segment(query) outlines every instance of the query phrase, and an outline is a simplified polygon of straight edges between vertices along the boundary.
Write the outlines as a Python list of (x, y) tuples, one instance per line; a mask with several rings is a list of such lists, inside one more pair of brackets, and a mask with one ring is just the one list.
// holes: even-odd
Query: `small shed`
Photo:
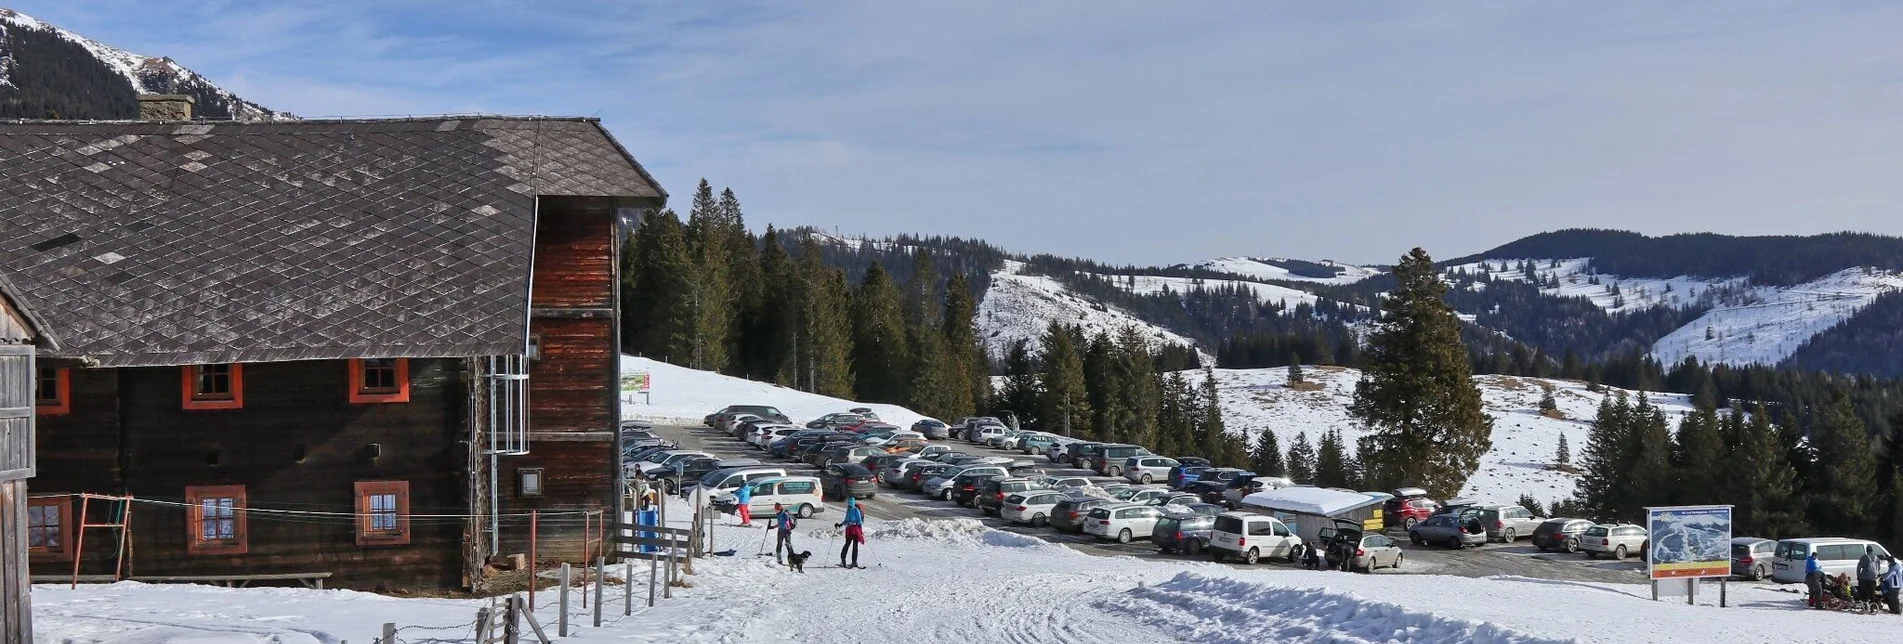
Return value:
[(1332, 527), (1334, 520), (1348, 520), (1360, 522), (1367, 531), (1378, 532), (1383, 529), (1383, 499), (1359, 493), (1311, 487), (1293, 487), (1261, 491), (1248, 495), (1241, 501), (1243, 509), (1272, 515), (1289, 525), (1290, 529), (1308, 543), (1316, 542), (1322, 529)]

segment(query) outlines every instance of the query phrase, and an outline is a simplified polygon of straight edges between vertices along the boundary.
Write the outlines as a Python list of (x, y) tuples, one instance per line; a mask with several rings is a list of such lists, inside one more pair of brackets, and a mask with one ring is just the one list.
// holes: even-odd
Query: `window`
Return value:
[(543, 493), (543, 468), (521, 468), (517, 470), (518, 480), (518, 489), (517, 493), (519, 497), (540, 497)]
[(189, 410), (241, 409), (243, 405), (243, 391), (242, 364), (215, 364), (183, 367), (183, 408)]
[(66, 414), (70, 411), (70, 370), (66, 368), (39, 367), (35, 379), (35, 405), (37, 414), (43, 416)]
[(810, 481), (796, 481), (783, 483), (780, 488), (780, 494), (792, 495), (797, 494), (811, 494), (815, 487), (814, 483)]
[(188, 505), (188, 554), (201, 555), (218, 555), (245, 554), (248, 550), (245, 508), (245, 486), (196, 486), (186, 488), (186, 501)]
[(356, 482), (355, 489), (357, 512), (357, 545), (402, 545), (410, 543), (409, 502), (409, 485), (407, 481)]
[(350, 380), (349, 402), (359, 404), (386, 403), (405, 403), (411, 401), (407, 358), (365, 358), (349, 360)]
[(1267, 522), (1253, 522), (1248, 525), (1248, 535), (1253, 536), (1267, 536), (1273, 534), (1273, 530), (1274, 524)]
[(29, 558), (34, 561), (70, 561), (72, 557), (72, 523), (73, 499), (67, 495), (29, 499), (27, 511), (28, 518), (27, 529)]

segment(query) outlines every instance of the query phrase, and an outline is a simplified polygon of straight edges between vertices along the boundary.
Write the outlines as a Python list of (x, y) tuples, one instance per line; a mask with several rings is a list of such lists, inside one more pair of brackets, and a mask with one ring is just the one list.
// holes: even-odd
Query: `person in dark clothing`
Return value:
[(1856, 599), (1860, 601), (1875, 601), (1879, 571), (1879, 560), (1874, 547), (1867, 544), (1865, 554), (1858, 560), (1857, 571), (1857, 588)]
[(850, 550), (851, 560), (850, 567), (859, 567), (858, 562), (859, 548), (865, 541), (863, 530), (863, 514), (853, 497), (848, 496), (846, 502), (846, 508), (844, 520), (835, 527), (844, 527), (844, 542), (840, 554), (840, 567), (848, 567), (847, 558)]
[(1883, 579), (1883, 597), (1891, 614), (1903, 614), (1903, 605), (1899, 605), (1899, 590), (1903, 588), (1903, 562), (1899, 562), (1897, 558), (1893, 556), (1889, 558), (1890, 567)]
[(1810, 608), (1817, 609), (1823, 609), (1823, 600), (1822, 579), (1824, 574), (1813, 550), (1806, 559), (1805, 568), (1805, 582), (1808, 590), (1807, 603)]
[(767, 527), (768, 530), (777, 530), (777, 538), (775, 544), (775, 550), (776, 562), (784, 563), (782, 549), (787, 553), (797, 552), (791, 542), (791, 535), (797, 524), (797, 519), (778, 502), (774, 507), (776, 514)]

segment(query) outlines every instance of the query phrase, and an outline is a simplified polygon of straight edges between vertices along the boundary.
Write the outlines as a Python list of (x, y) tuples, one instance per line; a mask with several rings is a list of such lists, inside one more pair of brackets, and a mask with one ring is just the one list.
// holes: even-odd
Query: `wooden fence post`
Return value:
[(569, 601), (571, 577), (571, 566), (565, 561), (561, 566), (559, 576), (559, 581), (561, 588), (559, 603), (558, 636), (563, 637), (569, 637), (568, 621), (569, 617)]
[(595, 574), (593, 627), (600, 628), (602, 621), (603, 588), (605, 584), (605, 556), (597, 554), (595, 568)]
[(519, 644), (519, 622), (523, 606), (519, 597), (512, 595), (505, 601), (506, 618), (503, 625), (504, 631), (504, 644)]
[(624, 616), (630, 616), (632, 613), (632, 576), (633, 574), (632, 563), (624, 561)]
[(651, 608), (655, 605), (656, 599), (656, 587), (659, 574), (658, 566), (659, 558), (659, 552), (649, 553), (653, 555), (650, 559), (650, 581), (647, 606)]
[(382, 642), (385, 644), (396, 644), (396, 623), (384, 623), (382, 630)]
[(528, 610), (534, 610), (536, 589), (538, 582), (538, 567), (537, 563), (538, 553), (537, 546), (539, 527), (539, 518), (538, 511), (531, 510), (531, 528), (529, 537), (528, 568)]

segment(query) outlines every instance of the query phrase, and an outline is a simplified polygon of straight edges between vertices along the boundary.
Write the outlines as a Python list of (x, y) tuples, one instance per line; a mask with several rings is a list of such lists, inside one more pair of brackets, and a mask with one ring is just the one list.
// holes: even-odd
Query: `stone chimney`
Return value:
[(188, 95), (176, 94), (146, 94), (138, 97), (140, 107), (138, 119), (150, 121), (190, 121), (193, 117), (194, 98)]

